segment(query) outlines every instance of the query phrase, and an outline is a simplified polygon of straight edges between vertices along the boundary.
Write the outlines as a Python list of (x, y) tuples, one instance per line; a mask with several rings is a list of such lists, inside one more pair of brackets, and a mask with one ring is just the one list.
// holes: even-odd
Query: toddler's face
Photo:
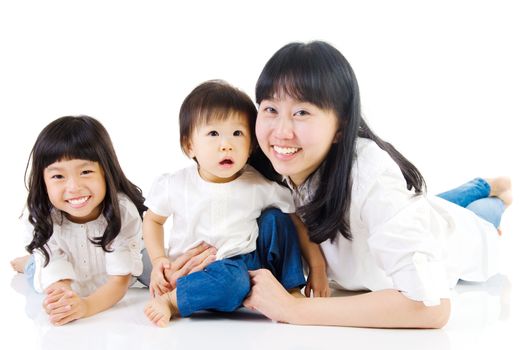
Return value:
[(70, 221), (78, 223), (84, 223), (95, 220), (101, 214), (102, 203), (106, 193), (106, 184), (103, 170), (98, 162), (78, 159), (71, 160), (62, 160), (51, 164), (44, 169), (44, 178), (48, 196), (53, 206), (64, 213)]
[(199, 173), (202, 178), (207, 181), (217, 183), (222, 183), (229, 182), (237, 178), (241, 169), (245, 166), (251, 151), (251, 133), (247, 119), (244, 115), (234, 114), (225, 120), (215, 120), (199, 126), (194, 130), (189, 144), (187, 148), (188, 154), (191, 158), (195, 158), (199, 166)]

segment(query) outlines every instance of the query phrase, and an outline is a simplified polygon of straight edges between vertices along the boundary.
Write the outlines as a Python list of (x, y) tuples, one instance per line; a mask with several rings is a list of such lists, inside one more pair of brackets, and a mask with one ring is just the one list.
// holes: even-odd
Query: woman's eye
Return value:
[(233, 135), (236, 136), (242, 136), (244, 135), (242, 131), (241, 130), (237, 130), (233, 132)]
[(52, 175), (51, 178), (54, 179), (59, 180), (64, 178), (62, 175), (58, 174), (54, 175)]
[(265, 112), (272, 113), (276, 113), (276, 110), (272, 107), (265, 107), (264, 110)]
[(214, 131), (211, 131), (206, 135), (211, 136), (219, 136), (219, 133), (217, 131), (213, 130)]
[(299, 116), (301, 117), (309, 115), (309, 112), (308, 112), (304, 110), (300, 110), (298, 111), (293, 115), (295, 116)]

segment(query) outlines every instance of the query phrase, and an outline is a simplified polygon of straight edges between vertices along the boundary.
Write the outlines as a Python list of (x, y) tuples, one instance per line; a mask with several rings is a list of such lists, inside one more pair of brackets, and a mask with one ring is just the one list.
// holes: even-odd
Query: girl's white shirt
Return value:
[[(94, 245), (89, 239), (102, 236), (107, 225), (107, 221), (102, 214), (95, 220), (82, 224), (73, 223), (57, 210), (52, 210), (53, 234), (47, 245), (50, 256), (49, 264), (44, 267), (44, 256), (37, 249), (34, 253), (35, 261), (34, 287), (37, 292), (42, 292), (53, 283), (65, 279), (72, 279), (72, 289), (81, 296), (90, 295), (107, 281), (109, 275), (126, 275), (139, 276), (143, 270), (141, 250), (143, 246), (141, 231), (142, 227), (142, 220), (133, 202), (125, 194), (118, 194), (119, 208), (121, 215), (121, 230), (111, 245), (112, 252), (104, 252), (102, 248)], [(33, 233), (33, 227), (28, 221), (26, 215), (25, 220), (29, 232)]]
[(196, 166), (187, 167), (174, 173), (162, 175), (155, 180), (145, 203), (155, 214), (167, 217), (172, 216), (173, 222), (169, 237), (168, 254), (170, 259), (174, 260), (186, 251), (199, 244), (205, 242), (217, 248), (216, 260), (253, 252), (256, 248), (256, 242), (258, 235), (258, 228), (257, 219), (263, 210), (269, 207), (275, 207), (286, 213), (293, 213), (295, 209), (291, 193), (289, 189), (265, 178), (250, 165), (246, 165), (241, 175), (233, 181), (225, 183), (214, 183), (203, 180), (200, 176)]
[[(406, 188), (406, 182), (397, 164), (371, 140), (358, 138), (356, 148), (357, 157), (352, 172), (353, 184), (350, 211), (350, 227), (353, 238), (349, 240), (339, 234), (333, 242), (325, 241), (320, 244), (327, 262), (328, 277), (337, 289), (375, 291), (385, 289), (396, 289), (412, 300), (421, 301), (428, 306), (438, 305), (441, 298), (450, 298), (450, 289), (461, 279), (469, 281), (484, 281), (498, 272), (498, 234), (494, 226), (468, 210), (435, 196), (416, 195)], [(318, 172), (294, 191), (294, 200), (297, 207), (307, 203), (313, 195), (319, 181)]]

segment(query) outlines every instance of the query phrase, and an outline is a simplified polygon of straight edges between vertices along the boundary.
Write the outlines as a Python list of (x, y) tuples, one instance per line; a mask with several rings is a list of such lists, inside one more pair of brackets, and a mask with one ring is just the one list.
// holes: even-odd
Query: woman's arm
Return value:
[(309, 268), (309, 273), (306, 287), (305, 288), (305, 296), (310, 297), (313, 291), (313, 297), (329, 297), (331, 293), (330, 290), (326, 273), (326, 262), (323, 254), (318, 244), (310, 241), (308, 231), (306, 227), (299, 217), (295, 214), (290, 214), (290, 217), (293, 222), (297, 232), (302, 255), (308, 264)]
[(296, 298), (287, 293), (269, 271), (265, 270), (250, 271), (253, 288), (249, 296), (243, 304), (247, 307), (258, 311), (273, 320), (287, 323), (309, 325), (325, 325), (382, 328), (441, 328), (447, 323), (450, 313), (450, 303), (448, 299), (442, 299), (440, 305), (432, 307), (427, 307), (421, 302), (410, 300), (398, 291), (394, 290), (385, 290), (344, 297), (304, 299)]
[(65, 288), (62, 289), (62, 294), (57, 301), (48, 305), (50, 321), (55, 325), (59, 326), (81, 318), (85, 318), (91, 316), (107, 309), (114, 305), (122, 299), (128, 289), (130, 280), (130, 275), (124, 276), (110, 276), (105, 284), (100, 287), (92, 294), (85, 298), (81, 298), (74, 292)]

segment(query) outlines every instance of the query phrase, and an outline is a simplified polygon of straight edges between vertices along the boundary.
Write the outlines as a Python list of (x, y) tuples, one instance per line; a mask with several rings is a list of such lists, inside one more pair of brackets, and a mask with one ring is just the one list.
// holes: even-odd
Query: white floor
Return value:
[(12, 273), (1, 274), (6, 286), (3, 293), (7, 311), (1, 315), (3, 344), (18, 344), (18, 348), (54, 349), (144, 349), (163, 348), (185, 349), (189, 348), (206, 349), (324, 349), (346, 345), (358, 349), (505, 349), (526, 349), (526, 336), (522, 336), (526, 319), (528, 289), (525, 275), (523, 253), (525, 240), (520, 225), (513, 225), (517, 216), (521, 214), (522, 203), (515, 203), (509, 210), (503, 221), (503, 272), (484, 283), (459, 283), (452, 295), (452, 317), (443, 330), (387, 330), (296, 326), (271, 322), (262, 316), (244, 309), (232, 314), (203, 313), (187, 319), (172, 321), (169, 327), (161, 329), (152, 326), (143, 315), (142, 309), (149, 296), (146, 289), (132, 288), (124, 299), (112, 309), (88, 319), (80, 320), (62, 327), (53, 327), (40, 307), (41, 296), (34, 293), (27, 284), (23, 275)]

